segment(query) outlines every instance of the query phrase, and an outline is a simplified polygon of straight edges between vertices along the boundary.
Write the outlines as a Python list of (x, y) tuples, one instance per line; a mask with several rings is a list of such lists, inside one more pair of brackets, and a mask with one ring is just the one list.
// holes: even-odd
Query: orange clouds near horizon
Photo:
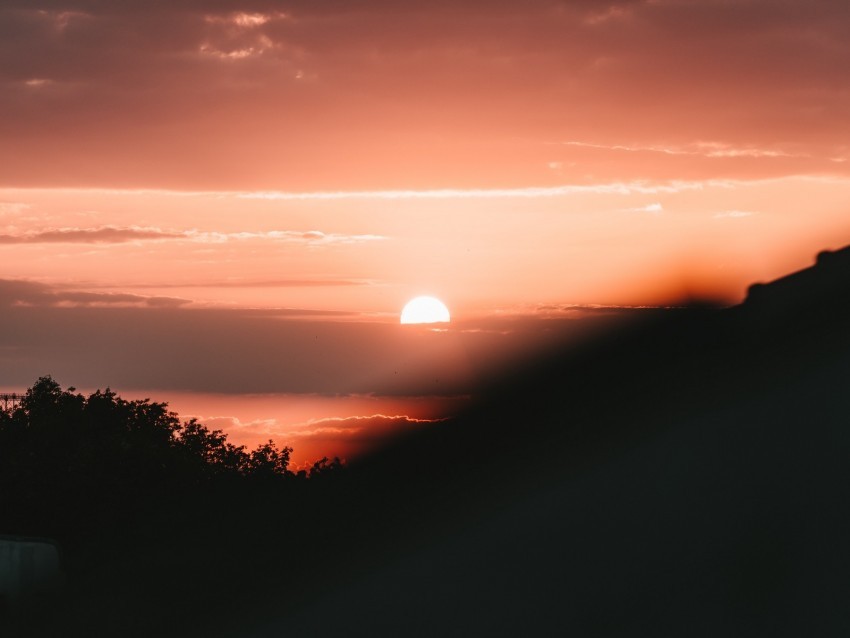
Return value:
[(0, 196), (0, 248), (6, 255), (4, 277), (104, 297), (191, 306), (299, 309), (320, 313), (354, 313), (361, 320), (396, 315), (411, 297), (428, 293), (442, 297), (456, 316), (478, 316), (526, 304), (553, 303), (636, 305), (664, 303), (686, 292), (735, 302), (743, 298), (747, 286), (807, 265), (817, 251), (850, 242), (850, 222), (844, 208), (850, 194), (850, 180), (798, 176), (765, 180), (613, 183), (540, 188), (431, 191), (368, 191), (315, 193), (134, 191), (99, 189), (1, 189)]

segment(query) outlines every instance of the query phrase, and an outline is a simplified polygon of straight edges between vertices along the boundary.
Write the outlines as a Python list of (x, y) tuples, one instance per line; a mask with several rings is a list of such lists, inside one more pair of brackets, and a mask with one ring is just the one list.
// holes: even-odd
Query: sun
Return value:
[(421, 296), (413, 299), (406, 304), (402, 311), (400, 321), (403, 324), (442, 323), (450, 322), (450, 314), (448, 308), (439, 300), (433, 297), (427, 296)]

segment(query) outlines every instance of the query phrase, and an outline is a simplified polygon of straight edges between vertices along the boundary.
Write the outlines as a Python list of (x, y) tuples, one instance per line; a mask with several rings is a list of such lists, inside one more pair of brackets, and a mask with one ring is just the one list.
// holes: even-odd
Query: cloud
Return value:
[(18, 234), (0, 234), (0, 244), (42, 244), (59, 243), (114, 244), (144, 241), (159, 241), (182, 240), (201, 243), (223, 243), (235, 241), (264, 240), (315, 245), (351, 244), (388, 239), (384, 236), (368, 234), (353, 235), (349, 234), (327, 233), (319, 231), (279, 231), (223, 233), (193, 230), (182, 231), (166, 230), (156, 228), (104, 226), (95, 228), (63, 228), (34, 231)]
[(165, 231), (153, 228), (104, 226), (104, 227), (82, 229), (78, 228), (63, 228), (29, 232), (15, 235), (7, 234), (0, 234), (0, 244), (33, 244), (56, 243), (112, 244), (146, 240), (167, 240), (185, 237), (185, 233), (170, 231)]
[(632, 10), (633, 6), (645, 1), (646, 0), (636, 0), (633, 2), (601, 2), (595, 7), (587, 13), (583, 21), (586, 24), (592, 26), (603, 25), (607, 22), (628, 19), (635, 13)]
[(210, 428), (256, 436), (266, 436), (283, 437), (287, 439), (324, 438), (340, 439), (345, 438), (356, 438), (364, 440), (370, 437), (381, 436), (387, 431), (405, 427), (411, 427), (421, 424), (442, 422), (447, 419), (424, 419), (402, 414), (389, 415), (377, 413), (370, 415), (358, 415), (342, 417), (330, 417), (311, 419), (302, 423), (288, 424), (281, 423), (277, 418), (264, 418), (245, 421), (233, 416), (180, 415), (184, 418), (196, 418)]
[(280, 425), (277, 420), (273, 418), (263, 419), (257, 419), (249, 421), (241, 421), (238, 417), (230, 416), (206, 416), (190, 414), (180, 416), (185, 419), (195, 418), (211, 429), (219, 429), (231, 434), (235, 433), (242, 438), (247, 435), (269, 438), (270, 437), (275, 438), (279, 433)]
[(126, 293), (100, 292), (92, 292), (68, 289), (32, 281), (0, 279), (0, 307), (59, 307), (63, 308), (78, 307), (111, 307), (122, 306), (160, 308), (173, 308), (189, 304), (191, 300), (174, 297), (158, 296), (148, 296)]
[(228, 50), (224, 51), (216, 48), (208, 43), (204, 43), (199, 48), (199, 52), (203, 55), (208, 55), (219, 59), (230, 60), (240, 60), (254, 56), (261, 55), (266, 50), (267, 46), (250, 47)]
[(757, 215), (758, 213), (753, 211), (737, 210), (729, 210), (725, 211), (721, 211), (714, 214), (713, 217), (718, 218), (739, 218), (748, 217), (753, 215)]
[(591, 174), (610, 177), (625, 176), (639, 177), (655, 181), (674, 175), (683, 180), (699, 179), (704, 180), (729, 178), (739, 180), (808, 175), (833, 175), (842, 170), (841, 162), (835, 162), (847, 151), (839, 144), (819, 143), (814, 146), (788, 136), (780, 136), (760, 143), (742, 134), (736, 140), (708, 141), (693, 137), (705, 135), (705, 131), (694, 131), (685, 136), (672, 134), (660, 128), (655, 135), (659, 138), (676, 141), (654, 141), (645, 133), (643, 142), (636, 142), (634, 133), (624, 130), (615, 132), (609, 129), (604, 140), (588, 141), (571, 140), (563, 142), (546, 143), (547, 147), (559, 147), (558, 155), (552, 160), (581, 166)]
[[(195, 303), (190, 299), (159, 295), (145, 295), (122, 292), (91, 292), (92, 288), (103, 288), (103, 285), (88, 286), (89, 290), (82, 290), (66, 285), (54, 285), (28, 280), (0, 279), (0, 307), (15, 308), (23, 307), (44, 308), (101, 308), (110, 307), (172, 309)], [(251, 317), (276, 319), (289, 318), (350, 318), (358, 314), (347, 311), (296, 308), (268, 308), (246, 311)], [(228, 287), (241, 287), (241, 283), (231, 281), (232, 285), (212, 283), (207, 284), (131, 285), (126, 288), (159, 288)], [(302, 281), (273, 282), (256, 282), (258, 286), (278, 287), (295, 286), (299, 287), (331, 285), (347, 285), (342, 283)], [(221, 310), (207, 309), (212, 317)], [(250, 287), (251, 281), (245, 286)]]
[(263, 27), (273, 21), (287, 19), (287, 14), (279, 11), (266, 13), (258, 12), (243, 12), (237, 11), (228, 14), (214, 13), (204, 15), (203, 20), (210, 27), (203, 42), (198, 46), (198, 52), (203, 56), (209, 56), (227, 61), (238, 61), (262, 55), (284, 47), (284, 43), (272, 39)]
[(419, 424), (440, 422), (444, 419), (424, 419), (414, 418), (407, 415), (394, 415), (374, 414), (366, 416), (333, 417), (317, 419), (312, 419), (302, 424), (297, 424), (282, 434), (292, 439), (307, 438), (315, 439), (322, 438), (338, 439), (342, 437), (355, 438), (361, 441), (385, 437), (388, 430), (396, 430), (400, 428), (411, 427)]
[[(97, 293), (28, 281), (0, 280), (0, 369), (4, 369), (4, 384), (22, 386), (47, 373), (78, 387), (111, 387), (133, 389), (250, 394), (274, 393), (390, 396), (394, 397), (470, 395), (481, 382), (518, 357), (553, 348), (581, 334), (581, 322), (573, 318), (533, 317), (465, 322), (446, 332), (401, 329), (397, 322), (358, 321), (349, 313), (292, 308), (255, 310), (188, 306), (168, 307), (166, 298), (120, 293)], [(357, 427), (357, 422), (308, 424), (311, 429)]]
[(352, 244), (376, 241), (382, 241), (388, 239), (384, 236), (372, 234), (351, 234), (325, 233), (317, 230), (303, 231), (277, 231), (220, 233), (216, 232), (206, 232), (191, 230), (183, 233), (182, 237), (194, 241), (204, 243), (221, 243), (231, 241), (265, 240), (292, 243), (298, 243), (312, 245)]
[[(326, 191), (440, 185), (532, 184), (552, 176), (539, 143), (565, 131), (604, 131), (605, 139), (579, 138), (577, 143), (684, 156), (776, 162), (846, 156), (837, 148), (850, 119), (847, 91), (850, 47), (842, 26), (850, 22), (850, 7), (842, 0), (752, 0), (744, 3), (667, 1), (623, 2), (439, 0), (426, 5), (372, 0), (347, 2), (191, 0), (177, 3), (87, 2), (55, 0), (43, 3), (9, 0), (0, 9), (0, 81), (5, 99), (0, 104), (0, 175), (6, 185), (60, 184), (147, 185), (187, 188), (220, 185), (240, 190)], [(796, 168), (808, 174), (827, 168), (807, 165)], [(846, 169), (845, 163), (830, 161), (832, 171)]]
[(127, 288), (140, 288), (144, 289), (155, 288), (161, 289), (174, 288), (279, 288), (337, 287), (364, 286), (374, 285), (376, 282), (369, 280), (361, 280), (338, 278), (330, 279), (283, 279), (261, 280), (245, 280), (231, 279), (218, 281), (154, 284), (134, 284), (123, 286)]
[(622, 151), (633, 153), (645, 152), (676, 156), (699, 156), (707, 158), (737, 158), (741, 157), (752, 158), (805, 158), (811, 155), (803, 153), (791, 153), (780, 150), (750, 147), (736, 147), (728, 143), (716, 142), (695, 142), (687, 146), (653, 145), (635, 145), (605, 144), (571, 141), (560, 143), (566, 146), (570, 146), (603, 150)]
[(228, 14), (209, 14), (204, 16), (204, 20), (209, 23), (216, 24), (223, 24), (250, 29), (258, 27), (263, 25), (274, 19), (285, 19), (288, 15), (282, 12), (268, 13), (258, 13), (235, 12)]
[(636, 207), (625, 209), (628, 212), (644, 212), (654, 214), (658, 214), (662, 213), (664, 209), (662, 203), (651, 203), (644, 206)]
[(413, 428), (443, 421), (446, 419), (421, 419), (402, 414), (387, 415), (378, 413), (373, 415), (322, 418), (296, 424), (286, 424), (275, 418), (262, 418), (244, 421), (234, 416), (181, 415), (183, 419), (194, 418), (212, 429), (220, 429), (228, 435), (230, 441), (251, 448), (270, 439), (274, 440), (279, 446), (289, 446), (293, 448), (291, 470), (308, 469), (319, 457), (338, 457), (349, 460), (370, 450), (389, 439)]
[(405, 199), (479, 199), (502, 198), (547, 198), (581, 194), (645, 194), (674, 193), (691, 190), (699, 190), (707, 186), (725, 186), (728, 182), (712, 180), (707, 182), (671, 180), (658, 182), (642, 181), (616, 182), (589, 184), (569, 184), (553, 186), (511, 188), (394, 190), (372, 191), (283, 192), (273, 191), (241, 193), (236, 196), (247, 199), (288, 200), (333, 200), (382, 199), (386, 200)]
[(0, 216), (5, 215), (17, 215), (31, 208), (31, 205), (23, 202), (0, 202)]

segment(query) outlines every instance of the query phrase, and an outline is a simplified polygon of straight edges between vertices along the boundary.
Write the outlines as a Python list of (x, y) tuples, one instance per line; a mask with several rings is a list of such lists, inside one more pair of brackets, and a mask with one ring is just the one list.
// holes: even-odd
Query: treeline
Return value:
[(109, 389), (85, 396), (68, 387), (66, 391), (50, 376), (40, 378), (26, 393), (19, 405), (0, 412), (0, 529), (4, 533), (31, 534), (69, 538), (98, 529), (114, 529), (159, 515), (177, 516), (176, 510), (195, 510), (200, 504), (239, 497), (239, 492), (282, 493), (298, 488), (294, 485), (339, 471), (342, 465), (338, 459), (317, 461), (310, 470), (293, 471), (289, 468), (292, 447), (279, 447), (272, 439), (252, 450), (229, 442), (225, 432), (213, 430), (195, 420), (183, 421), (164, 404), (147, 399), (127, 401)]
[[(66, 586), (52, 603), (38, 602), (31, 613), (15, 616), (4, 614), (0, 590), (0, 635), (139, 635), (196, 635), (191, 627), (202, 620), (212, 626), (239, 618), (228, 609), (238, 609), (285, 580), (293, 595), (300, 596), (326, 551), (328, 534), (334, 532), (340, 506), (349, 501), (348, 470), (339, 459), (322, 459), (307, 470), (290, 470), (292, 448), (269, 441), (251, 450), (229, 442), (226, 434), (193, 420), (183, 421), (164, 404), (149, 400), (125, 400), (109, 389), (84, 396), (72, 388), (64, 390), (53, 378), (43, 376), (28, 390), (19, 404), (0, 411), (0, 535), (50, 539), (59, 545)], [(278, 547), (299, 547), (286, 557), (287, 573), (280, 572)], [(301, 575), (297, 584), (289, 578), (294, 574)]]

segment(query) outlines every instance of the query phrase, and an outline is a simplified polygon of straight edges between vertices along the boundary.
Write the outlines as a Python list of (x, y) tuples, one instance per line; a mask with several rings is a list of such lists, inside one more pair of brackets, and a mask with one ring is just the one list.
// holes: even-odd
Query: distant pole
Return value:
[(24, 394), (12, 393), (0, 393), (0, 408), (4, 411), (8, 411), (17, 407), (21, 404)]

